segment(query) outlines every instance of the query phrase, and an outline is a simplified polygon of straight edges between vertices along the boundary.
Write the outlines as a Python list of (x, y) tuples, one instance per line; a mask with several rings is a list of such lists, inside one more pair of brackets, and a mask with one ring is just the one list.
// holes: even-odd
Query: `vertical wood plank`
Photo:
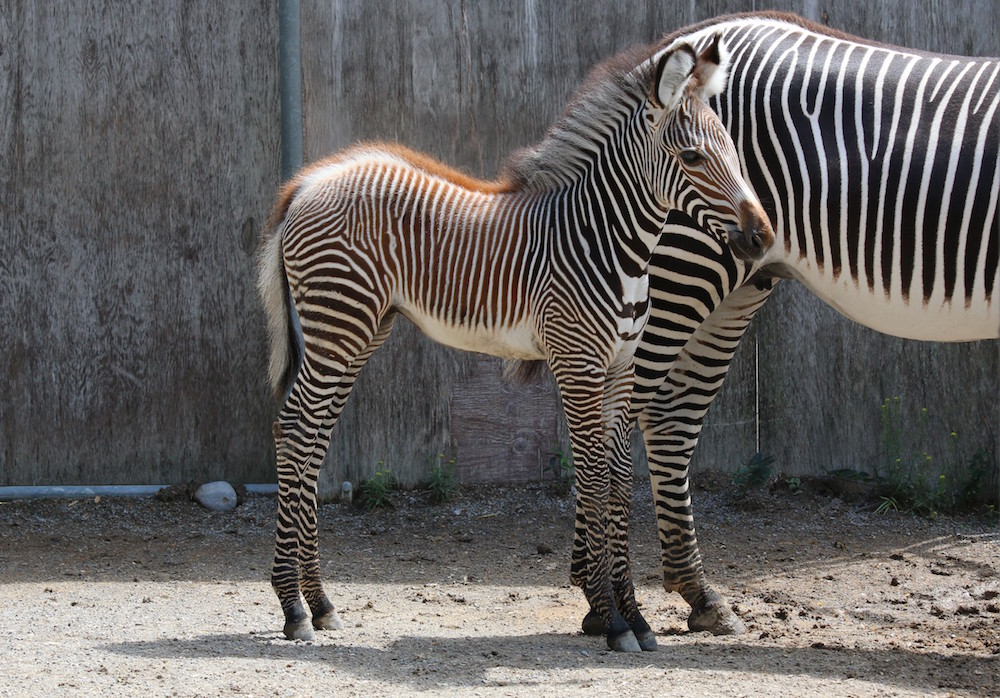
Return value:
[(276, 17), (269, 2), (232, 6), (167, 3), (136, 6), (82, 0), (64, 3), (5, 3), (0, 26), (0, 148), (5, 169), (0, 191), (0, 430), (0, 484), (150, 483), (226, 477), (238, 480), (270, 480), (267, 391), (260, 378), (264, 361), (262, 320), (254, 294), (253, 253), (277, 180), (277, 132)]
[[(5, 172), (0, 191), (0, 485), (168, 482), (192, 478), (272, 481), (270, 425), (276, 406), (263, 384), (266, 344), (254, 287), (253, 251), (279, 179), (277, 8), (262, 0), (230, 7), (174, 3), (129, 8), (104, 0), (74, 0), (50, 7), (37, 3), (5, 3), (0, 18), (0, 150)], [(429, 0), (373, 4), (355, 0), (302, 2), (306, 157), (311, 160), (361, 139), (395, 139), (481, 176), (493, 176), (511, 150), (538, 140), (592, 64), (628, 46), (716, 14), (764, 8), (754, 0), (669, 0), (665, 2), (506, 3)], [(763, 445), (789, 473), (804, 474), (836, 467), (860, 467), (880, 457), (880, 400), (898, 395), (913, 412), (925, 406), (942, 430), (959, 429), (966, 444), (1000, 450), (1000, 348), (993, 344), (954, 346), (912, 343), (883, 337), (851, 324), (794, 284), (784, 283), (758, 318), (707, 421), (693, 465), (734, 469), (753, 449), (754, 409), (760, 402)], [(496, 382), (496, 362), (436, 347), (404, 322), (362, 375), (331, 452), (323, 486), (368, 475), (381, 459), (412, 485), (420, 481), (437, 453), (453, 454), (469, 479), (519, 478), (537, 470), (540, 446), (558, 408), (551, 383), (516, 390)], [(868, 38), (929, 50), (975, 55), (1000, 55), (1000, 4), (979, 0), (779, 0), (766, 8), (790, 10)], [(754, 392), (758, 352), (762, 392)], [(533, 434), (533, 447), (517, 446), (525, 433)]]

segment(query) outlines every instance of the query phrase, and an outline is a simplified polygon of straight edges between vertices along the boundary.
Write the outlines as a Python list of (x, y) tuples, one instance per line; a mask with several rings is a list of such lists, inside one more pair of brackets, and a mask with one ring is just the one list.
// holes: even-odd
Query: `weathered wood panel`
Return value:
[(267, 394), (263, 381), (264, 336), (254, 291), (252, 254), (278, 178), (277, 16), (270, 2), (231, 4), (173, 3), (125, 4), (83, 0), (58, 3), (4, 2), (0, 18), (0, 147), (3, 164), (0, 218), (0, 485), (170, 482), (223, 477), (247, 481), (270, 480)]
[[(756, 9), (757, 3), (728, 1), (647, 3), (624, 12), (616, 2), (575, 3), (471, 4), (425, 1), (374, 7), (362, 2), (305, 3), (303, 40), (307, 161), (364, 138), (397, 140), (482, 176), (493, 176), (506, 153), (537, 140), (593, 63), (631, 44), (650, 41), (679, 26), (723, 13)], [(743, 344), (728, 381), (707, 422), (692, 466), (735, 469), (759, 447), (778, 456), (778, 468), (803, 475), (850, 463), (860, 468), (869, 463), (879, 439), (878, 423), (863, 415), (869, 402), (876, 416), (882, 398), (904, 392), (911, 382), (929, 387), (918, 401), (932, 399), (935, 387), (923, 367), (929, 362), (945, 373), (964, 361), (985, 376), (996, 375), (997, 349), (992, 345), (959, 348), (918, 345), (875, 335), (846, 321), (798, 287), (786, 283)], [(354, 400), (366, 406), (348, 406), (347, 421), (353, 409), (372, 410), (370, 392), (382, 391), (408, 402), (415, 421), (389, 420), (395, 426), (374, 436), (348, 427), (335, 435), (323, 488), (345, 477), (364, 477), (378, 460), (389, 465), (409, 483), (420, 481), (436, 454), (450, 447), (463, 477), (471, 480), (520, 478), (537, 470), (539, 433), (537, 419), (510, 411), (509, 387), (497, 381), (494, 396), (484, 391), (500, 372), (490, 359), (473, 359), (433, 345), (408, 326), (373, 360)], [(826, 2), (771, 2), (767, 8), (787, 10), (871, 38), (940, 51), (995, 54), (997, 5), (986, 2)], [(984, 397), (977, 403), (947, 404), (942, 421), (981, 424), (983, 411), (1000, 414), (989, 396), (996, 379), (976, 392)], [(878, 391), (867, 377), (872, 361), (896, 351), (920, 354), (923, 358), (900, 356), (896, 375), (884, 374)], [(836, 361), (811, 339), (817, 333), (853, 350), (854, 359)], [(555, 395), (544, 390), (532, 397), (537, 415), (556, 408)], [(535, 425), (535, 447), (517, 451), (524, 434), (520, 419)], [(986, 431), (972, 429), (972, 441), (996, 444), (996, 417)], [(788, 306), (806, 305), (808, 311), (788, 317)], [(366, 423), (381, 424), (384, 414), (376, 409)], [(812, 407), (787, 396), (812, 395)], [(791, 433), (808, 434), (809, 439), (791, 438)], [(981, 377), (962, 377), (979, 386)], [(884, 343), (909, 347), (892, 351)], [(812, 329), (820, 317), (824, 329)]]
[[(263, 385), (265, 340), (253, 286), (252, 252), (276, 186), (279, 172), (277, 18), (273, 3), (207, 6), (178, 2), (135, 8), (99, 0), (45, 4), (0, 2), (0, 286), (0, 484), (133, 483), (218, 477), (272, 481), (270, 425), (276, 406)], [(307, 161), (361, 139), (396, 139), (483, 177), (495, 174), (506, 153), (538, 140), (592, 64), (634, 43), (648, 42), (680, 26), (721, 13), (759, 9), (752, 0), (668, 0), (660, 2), (517, 3), (416, 0), (388, 3), (307, 0), (301, 8)], [(954, 347), (896, 341), (854, 326), (792, 283), (780, 287), (749, 334), (703, 432), (693, 467), (734, 468), (761, 445), (788, 473), (805, 474), (842, 466), (863, 468), (880, 454), (879, 408), (882, 398), (900, 396), (912, 412), (928, 406), (931, 422), (959, 430), (965, 443), (1000, 450), (997, 343)], [(421, 481), (438, 452), (454, 458), (465, 480), (533, 478), (565, 435), (554, 416), (558, 403), (550, 382), (521, 388), (500, 383), (498, 362), (433, 346), (403, 320), (390, 341), (371, 361), (337, 430), (322, 486), (369, 476), (381, 461), (409, 485)], [(1000, 5), (990, 0), (828, 0), (781, 0), (766, 7), (791, 11), (876, 40), (963, 54), (1000, 54)]]
[[(694, 20), (690, 2), (651, 3), (625, 13), (618, 2), (546, 3), (529, 1), (512, 7), (505, 3), (407, 2), (379, 5), (358, 1), (303, 3), (303, 53), (306, 161), (314, 160), (358, 140), (396, 140), (482, 177), (493, 177), (510, 151), (537, 141), (594, 64), (634, 44), (651, 42), (671, 27)], [(340, 480), (368, 477), (379, 462), (406, 484), (420, 483), (439, 452), (455, 457), (457, 473), (466, 481), (536, 478), (565, 436), (555, 417), (559, 409), (552, 380), (530, 388), (502, 383), (498, 361), (466, 355), (433, 344), (401, 320), (393, 336), (366, 368), (335, 432), (320, 488), (332, 493)], [(375, 394), (395, 396), (388, 402), (380, 402)]]

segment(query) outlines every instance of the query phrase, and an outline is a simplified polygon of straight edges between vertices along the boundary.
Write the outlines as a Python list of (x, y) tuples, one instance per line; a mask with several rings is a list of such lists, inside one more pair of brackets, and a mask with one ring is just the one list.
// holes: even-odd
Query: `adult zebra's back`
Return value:
[(690, 628), (737, 633), (743, 626), (706, 582), (697, 543), (688, 486), (688, 464), (710, 403), (720, 389), (743, 332), (779, 278), (796, 278), (843, 315), (884, 333), (921, 340), (962, 341), (1000, 337), (1000, 297), (998, 193), (1000, 189), (1000, 61), (930, 54), (882, 45), (841, 34), (790, 15), (767, 13), (723, 17), (678, 31), (664, 40), (664, 46), (682, 40), (698, 45), (719, 31), (731, 52), (731, 82), (713, 103), (736, 142), (744, 171), (762, 199), (776, 230), (776, 244), (759, 264), (745, 265), (716, 243), (691, 238), (684, 216), (673, 215), (651, 266), (651, 315), (636, 355), (637, 384), (632, 407), (644, 436), (659, 524), (665, 588), (679, 591), (692, 606)]

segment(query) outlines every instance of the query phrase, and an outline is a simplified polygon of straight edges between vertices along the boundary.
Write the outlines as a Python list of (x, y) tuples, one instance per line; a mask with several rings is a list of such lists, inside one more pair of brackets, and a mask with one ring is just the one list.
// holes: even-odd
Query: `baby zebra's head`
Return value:
[(645, 122), (651, 141), (650, 181), (660, 203), (664, 208), (681, 210), (704, 228), (728, 241), (735, 254), (746, 261), (760, 259), (774, 242), (774, 233), (754, 190), (743, 177), (734, 143), (720, 120), (706, 100), (722, 91), (727, 81), (727, 59), (720, 36), (716, 35), (708, 47), (699, 54), (687, 43), (674, 44), (654, 55), (653, 79), (644, 112)]

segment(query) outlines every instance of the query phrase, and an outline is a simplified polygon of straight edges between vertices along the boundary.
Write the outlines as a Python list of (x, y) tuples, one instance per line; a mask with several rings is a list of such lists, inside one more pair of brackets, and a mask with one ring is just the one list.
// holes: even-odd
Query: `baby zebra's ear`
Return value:
[(674, 108), (691, 80), (697, 61), (695, 51), (687, 43), (683, 43), (663, 54), (658, 61), (654, 75), (653, 90), (649, 100), (656, 106), (669, 111)]
[(708, 47), (697, 56), (697, 60), (693, 72), (692, 81), (702, 99), (707, 99), (721, 93), (725, 87), (728, 79), (729, 57), (722, 42), (721, 34), (717, 33)]

